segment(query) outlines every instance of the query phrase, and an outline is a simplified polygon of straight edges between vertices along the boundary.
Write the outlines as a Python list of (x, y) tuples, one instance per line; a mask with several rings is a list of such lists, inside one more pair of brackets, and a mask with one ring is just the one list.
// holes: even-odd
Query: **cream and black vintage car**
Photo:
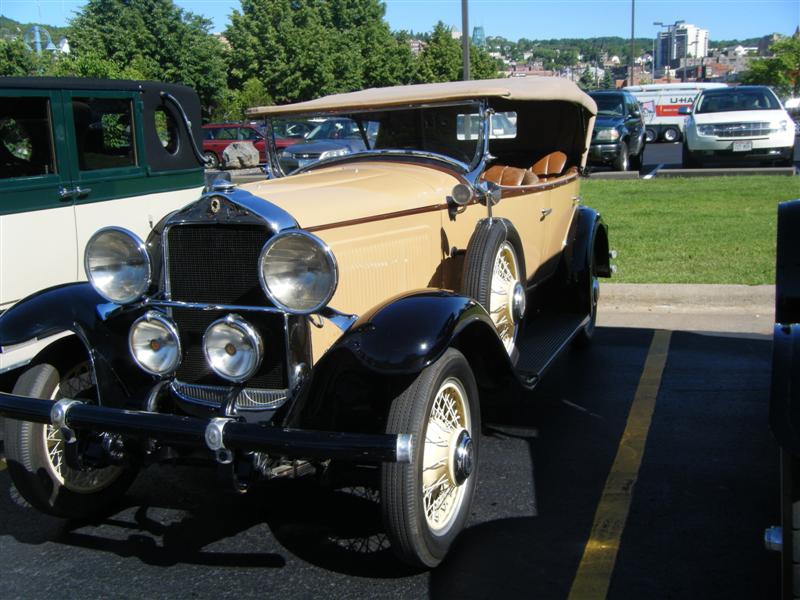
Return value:
[(88, 281), (47, 289), (18, 302), (0, 317), (0, 347), (10, 347), (59, 332), (72, 333), (43, 350), (18, 377), (12, 393), (0, 393), (0, 413), (6, 417), (5, 446), (9, 471), (18, 490), (36, 509), (69, 518), (95, 514), (121, 497), (141, 466), (176, 457), (204, 458), (225, 472), (240, 491), (258, 479), (344, 472), (364, 472), (380, 492), (385, 528), (399, 558), (422, 568), (438, 565), (467, 520), (477, 480), (481, 425), (480, 408), (510, 386), (533, 387), (563, 349), (592, 337), (599, 293), (598, 278), (610, 276), (607, 230), (597, 213), (580, 202), (579, 179), (586, 161), (596, 109), (592, 100), (566, 79), (528, 77), (365, 90), (292, 105), (251, 109), (271, 127), (300, 116), (343, 117), (358, 123), (366, 149), (314, 161), (284, 177), (273, 147), (266, 180), (237, 187), (221, 180), (209, 185), (198, 200), (158, 221), (145, 241), (121, 227), (100, 228), (88, 242), (84, 261)]

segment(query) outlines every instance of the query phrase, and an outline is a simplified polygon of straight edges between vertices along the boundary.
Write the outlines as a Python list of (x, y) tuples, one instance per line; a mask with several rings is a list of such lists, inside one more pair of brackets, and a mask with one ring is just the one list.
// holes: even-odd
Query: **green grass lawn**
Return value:
[(581, 191), (585, 204), (598, 210), (609, 228), (610, 247), (618, 251), (617, 272), (611, 281), (633, 283), (726, 283), (757, 284), (774, 283), (777, 204), (782, 201), (800, 198), (800, 177), (762, 176), (735, 176), (699, 178), (669, 178), (646, 180), (583, 180)]

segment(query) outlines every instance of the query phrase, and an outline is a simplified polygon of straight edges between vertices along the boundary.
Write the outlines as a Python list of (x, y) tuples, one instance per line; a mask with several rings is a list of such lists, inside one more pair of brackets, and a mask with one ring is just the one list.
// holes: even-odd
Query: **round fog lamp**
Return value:
[(146, 372), (154, 375), (161, 376), (175, 371), (180, 363), (181, 355), (180, 341), (175, 325), (164, 314), (154, 311), (149, 311), (133, 323), (129, 335), (129, 348), (132, 356), (137, 364)]
[(263, 355), (263, 346), (261, 338), (257, 331), (248, 323), (237, 315), (231, 314), (212, 323), (206, 331), (203, 337), (203, 348), (208, 364), (217, 375), (234, 382), (239, 383), (251, 378), (257, 371), (261, 363)]

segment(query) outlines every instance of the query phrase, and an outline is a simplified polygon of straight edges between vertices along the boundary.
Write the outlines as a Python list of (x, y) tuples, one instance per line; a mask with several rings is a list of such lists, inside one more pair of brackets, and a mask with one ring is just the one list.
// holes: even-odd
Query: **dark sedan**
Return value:
[[(313, 129), (302, 142), (286, 147), (279, 155), (279, 162), (282, 169), (286, 174), (319, 160), (341, 156), (365, 150), (367, 146), (361, 130), (356, 122), (348, 118), (332, 118), (326, 120)], [(367, 126), (365, 133), (368, 139), (374, 139), (376, 132)]]
[(645, 147), (645, 129), (639, 105), (633, 95), (625, 91), (599, 91), (588, 94), (597, 102), (598, 110), (589, 153), (590, 164), (610, 165), (617, 171), (625, 171), (631, 168), (638, 170), (641, 166)]

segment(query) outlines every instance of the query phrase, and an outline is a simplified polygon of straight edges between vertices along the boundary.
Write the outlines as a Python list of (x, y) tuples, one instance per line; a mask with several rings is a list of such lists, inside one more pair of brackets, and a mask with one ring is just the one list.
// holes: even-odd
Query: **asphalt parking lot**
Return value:
[[(767, 425), (771, 340), (768, 319), (740, 321), (664, 310), (634, 314), (610, 305), (602, 314), (592, 347), (566, 352), (534, 392), (495, 397), (485, 411), (477, 495), (470, 523), (443, 564), (433, 572), (410, 572), (393, 559), (381, 530), (375, 494), (363, 487), (322, 491), (301, 481), (266, 486), (247, 496), (228, 494), (216, 484), (213, 470), (189, 466), (161, 466), (142, 473), (116, 512), (96, 522), (65, 522), (19, 506), (6, 472), (0, 472), (0, 554), (6, 561), (0, 585), (0, 598), (89, 597), (142, 598), (206, 597), (333, 598), (568, 598), (577, 578), (597, 590), (608, 589), (608, 598), (768, 598), (777, 596), (779, 557), (762, 549), (763, 527), (779, 522), (777, 451)], [(620, 481), (628, 482), (615, 492), (629, 499), (628, 516), (610, 513), (620, 524), (615, 566), (608, 574), (585, 569), (583, 559), (598, 529), (597, 516)], [(643, 390), (652, 392), (652, 417), (643, 430), (639, 424), (640, 466), (632, 473), (618, 467), (636, 447), (626, 443)], [(666, 359), (654, 385), (652, 368), (654, 338), (665, 344)]]

